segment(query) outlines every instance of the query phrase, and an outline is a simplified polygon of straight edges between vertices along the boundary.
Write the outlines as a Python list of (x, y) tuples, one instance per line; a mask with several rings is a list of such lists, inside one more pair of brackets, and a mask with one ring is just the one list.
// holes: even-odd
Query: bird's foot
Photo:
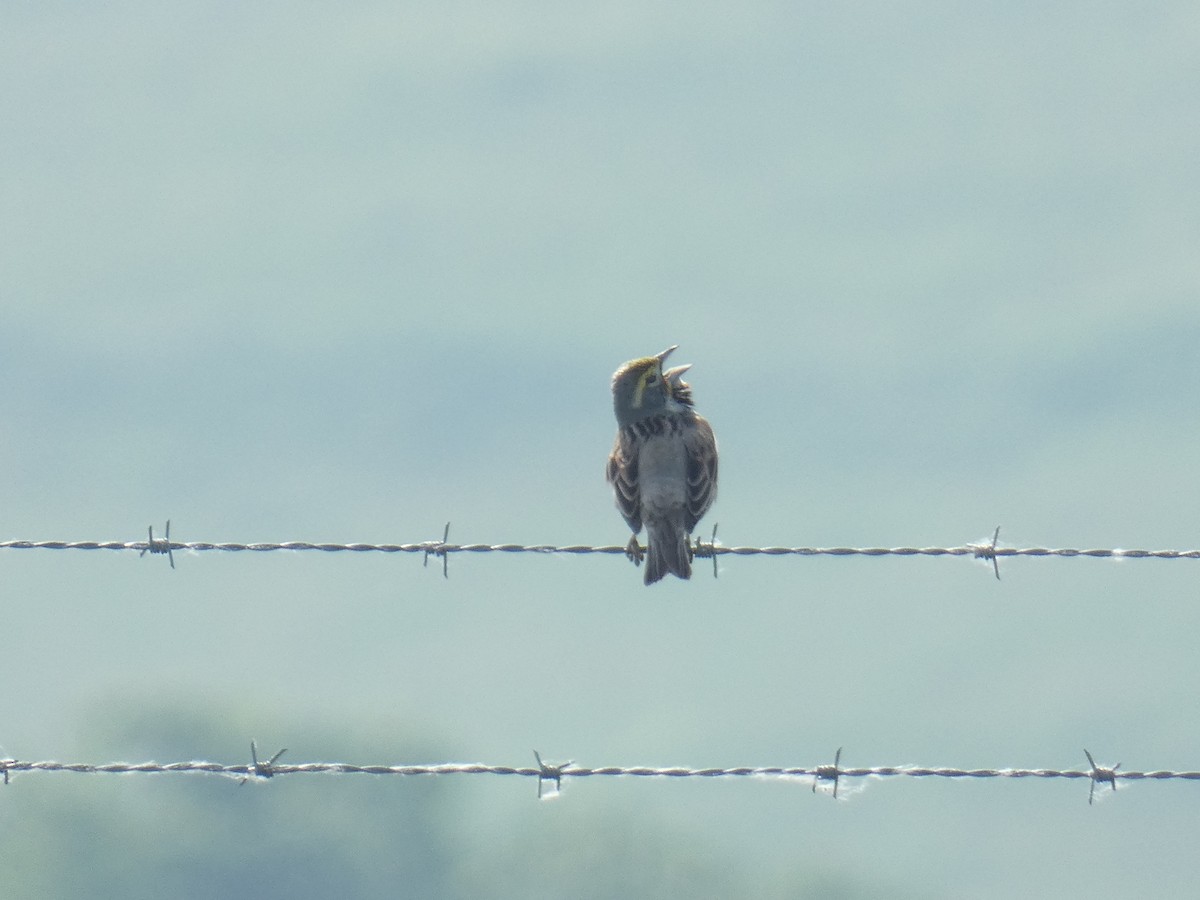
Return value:
[(629, 560), (633, 562), (636, 566), (640, 566), (644, 558), (644, 550), (639, 544), (636, 534), (631, 537), (625, 551), (625, 554)]

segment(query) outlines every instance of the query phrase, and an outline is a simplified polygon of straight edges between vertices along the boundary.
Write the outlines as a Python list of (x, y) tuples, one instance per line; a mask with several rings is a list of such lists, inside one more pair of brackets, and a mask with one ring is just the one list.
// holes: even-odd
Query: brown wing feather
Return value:
[(711, 506), (716, 496), (718, 469), (718, 455), (714, 432), (708, 422), (703, 417), (695, 415), (694, 426), (683, 431), (687, 456), (688, 497), (685, 518), (686, 531), (690, 534), (698, 522)]
[(630, 528), (635, 534), (641, 531), (642, 527), (638, 486), (638, 463), (635, 448), (624, 428), (618, 431), (613, 450), (607, 462), (606, 478), (613, 485), (617, 507)]

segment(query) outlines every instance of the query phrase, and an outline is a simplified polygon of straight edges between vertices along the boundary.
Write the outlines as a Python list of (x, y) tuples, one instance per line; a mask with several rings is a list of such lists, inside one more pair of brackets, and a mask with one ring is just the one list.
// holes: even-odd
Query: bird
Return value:
[(648, 536), (643, 583), (650, 586), (670, 573), (682, 579), (690, 579), (692, 551), (689, 538), (697, 523), (712, 505), (717, 490), (718, 454), (714, 431), (706, 419), (694, 411), (691, 387), (681, 379), (691, 364), (663, 370), (666, 358), (678, 348), (676, 344), (655, 355), (632, 360), (619, 367), (612, 378), (614, 410), (618, 425), (615, 443), (606, 465), (606, 480), (613, 486), (617, 508), (633, 533), (625, 552), (638, 565), (643, 559), (637, 536), (645, 524)]

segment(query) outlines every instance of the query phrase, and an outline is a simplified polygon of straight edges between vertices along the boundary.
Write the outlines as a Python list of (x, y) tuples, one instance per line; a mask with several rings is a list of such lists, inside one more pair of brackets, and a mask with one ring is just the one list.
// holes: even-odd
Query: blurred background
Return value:
[[(1200, 14), (1194, 4), (718, 3), (128, 3), (9, 3), (0, 40), (0, 539), (135, 540), (169, 518), (176, 541), (421, 542), (449, 533), (458, 542), (623, 544), (628, 537), (601, 473), (615, 431), (608, 380), (619, 363), (673, 345), (722, 446), (721, 497), (698, 531), (737, 545), (954, 546), (1000, 534), (1004, 546), (1190, 548), (1200, 546), (1196, 471), (1200, 254)], [(817, 766), (844, 745), (843, 765), (1085, 768), (1084, 750), (1127, 769), (1198, 769), (1196, 560), (1007, 559), (1000, 572), (968, 558), (730, 558), (650, 588), (620, 556), (454, 555), (447, 578), (412, 554), (176, 554), (177, 568), (134, 552), (0, 552), (0, 754), (25, 760), (248, 762), (250, 739), (289, 762), (533, 764), (533, 755), (585, 765)], [(205, 777), (29, 775), (0, 790), (0, 882), (5, 897), (644, 896), (882, 897), (1169, 896), (1193, 890), (1197, 787), (1187, 781), (1125, 783), (1089, 808), (1086, 781), (857, 781), (836, 800), (804, 782), (578, 779), (540, 803), (531, 779), (292, 776), (248, 785)]]

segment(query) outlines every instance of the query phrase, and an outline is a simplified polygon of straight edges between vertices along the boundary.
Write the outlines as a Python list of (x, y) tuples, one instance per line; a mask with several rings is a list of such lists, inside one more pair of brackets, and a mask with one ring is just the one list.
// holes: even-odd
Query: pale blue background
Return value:
[[(414, 542), (441, 536), (468, 542), (622, 543), (628, 538), (600, 474), (614, 432), (607, 381), (619, 362), (674, 344), (722, 446), (722, 493), (710, 517), (728, 544), (954, 545), (1001, 535), (1010, 546), (1198, 547), (1196, 471), (1200, 253), (1200, 14), (1194, 4), (398, 3), (131, 3), (8, 3), (0, 35), (0, 529), (4, 538), (136, 540), (169, 517), (177, 540)], [(959, 559), (724, 558), (721, 576), (647, 588), (619, 557), (455, 556), (448, 582), (414, 556), (178, 555), (178, 569), (131, 554), (7, 551), (0, 556), (0, 749), (20, 759), (245, 761), (251, 736), (295, 761), (532, 763), (531, 751), (588, 765), (818, 765), (844, 744), (844, 763), (1082, 768), (1084, 748), (1127, 769), (1200, 768), (1197, 561), (1008, 560), (998, 584), (985, 564)], [(282, 778), (253, 791), (220, 782), (21, 776), (0, 793), (0, 829), (17, 835), (54, 802), (68, 824), (89, 810), (108, 824), (0, 848), (6, 897), (71, 895), (54, 874), (71, 859), (123, 859), (82, 882), (93, 896), (184, 894), (106, 834), (233, 835), (235, 846), (214, 857), (156, 848), (229, 896), (326, 896), (329, 886), (267, 877), (429, 794), (446, 858), (424, 856), (432, 881), (381, 851), (413, 892), (553, 896), (588, 880), (597, 897), (682, 892), (655, 850), (697, 860), (692, 894), (963, 897), (1180, 895), (1194, 889), (1197, 785), (1141, 782), (1089, 809), (1086, 782), (875, 782), (839, 803), (801, 783), (581, 780), (541, 805), (527, 780), (463, 778), (450, 784)], [(237, 809), (296, 803), (304, 818), (257, 830)], [(172, 739), (150, 734), (174, 716), (200, 718)], [(347, 870), (378, 875), (380, 896), (399, 889), (370, 862)], [(210, 796), (203, 825), (183, 805)]]

